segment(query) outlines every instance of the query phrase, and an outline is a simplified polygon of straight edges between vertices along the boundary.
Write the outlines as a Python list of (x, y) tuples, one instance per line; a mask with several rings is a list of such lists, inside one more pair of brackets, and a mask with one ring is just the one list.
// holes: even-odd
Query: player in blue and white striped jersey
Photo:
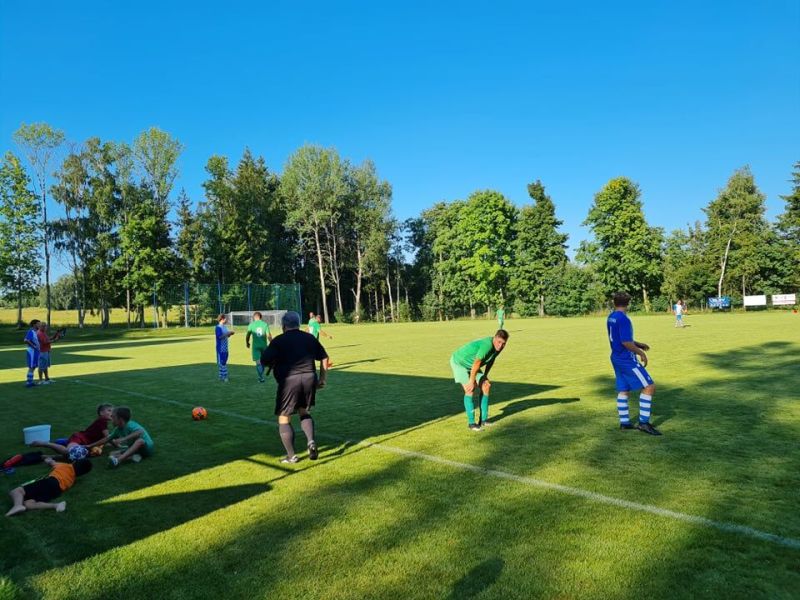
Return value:
[(649, 350), (649, 345), (634, 341), (632, 322), (626, 313), (630, 302), (630, 296), (626, 293), (621, 292), (614, 294), (613, 299), (615, 310), (607, 317), (607, 328), (611, 350), (611, 361), (616, 376), (617, 406), (621, 429), (633, 429), (634, 425), (630, 421), (628, 401), (630, 391), (641, 389), (639, 400), (639, 422), (636, 428), (651, 435), (662, 435), (650, 423), (652, 399), (656, 386), (646, 369), (648, 361), (645, 351)]
[(37, 318), (30, 322), (30, 329), (26, 334), (23, 341), (26, 345), (26, 357), (28, 370), (26, 380), (26, 387), (34, 387), (34, 371), (38, 366), (40, 350), (40, 345), (38, 337), (38, 326), (40, 322)]

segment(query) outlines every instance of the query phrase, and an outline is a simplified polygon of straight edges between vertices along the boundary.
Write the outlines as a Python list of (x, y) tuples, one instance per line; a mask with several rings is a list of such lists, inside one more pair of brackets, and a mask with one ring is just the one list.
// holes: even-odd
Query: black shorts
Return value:
[(47, 477), (22, 486), (25, 493), (24, 500), (32, 500), (40, 502), (48, 502), (60, 496), (62, 492), (58, 480), (53, 477)]
[(292, 375), (279, 382), (277, 391), (276, 400), (275, 415), (289, 416), (295, 413), (300, 409), (310, 409), (315, 403), (315, 398), (317, 381), (317, 377), (315, 373), (303, 373), (305, 374)]

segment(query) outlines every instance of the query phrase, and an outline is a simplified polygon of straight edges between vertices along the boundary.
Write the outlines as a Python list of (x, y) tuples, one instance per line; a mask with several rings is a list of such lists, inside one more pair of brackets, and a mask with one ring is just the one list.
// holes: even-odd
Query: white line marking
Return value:
[[(640, 503), (625, 500), (577, 488), (562, 485), (530, 477), (517, 475), (503, 471), (455, 461), (436, 456), (378, 443), (361, 440), (347, 440), (338, 436), (319, 434), (316, 436), (342, 442), (346, 442), (395, 454), (415, 458), (465, 471), (473, 472), (585, 499), (599, 503), (651, 514), (744, 536), (791, 548), (800, 550), (800, 540), (766, 532), (747, 526), (719, 521)], [(192, 404), (79, 380), (72, 380), (80, 384), (183, 407), (193, 408)], [(254, 423), (274, 426), (275, 422), (214, 408), (213, 413)]]

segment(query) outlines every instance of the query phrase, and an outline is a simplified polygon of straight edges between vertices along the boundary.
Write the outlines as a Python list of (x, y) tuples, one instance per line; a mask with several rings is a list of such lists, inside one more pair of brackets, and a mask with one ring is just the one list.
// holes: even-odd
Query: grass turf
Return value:
[[(0, 348), (0, 454), (20, 452), (22, 426), (51, 422), (55, 438), (86, 426), (100, 401), (128, 405), (157, 442), (157, 455), (141, 463), (108, 470), (103, 459), (65, 495), (67, 512), (30, 513), (1, 521), (0, 536), (0, 596), (63, 598), (152, 597), (164, 598), (267, 597), (302, 598), (791, 598), (800, 588), (800, 549), (705, 525), (617, 506), (529, 484), (531, 478), (728, 524), (740, 525), (799, 540), (800, 420), (796, 386), (800, 365), (800, 316), (772, 313), (688, 316), (686, 329), (674, 330), (669, 316), (634, 318), (637, 339), (651, 344), (649, 369), (657, 384), (653, 422), (666, 434), (661, 439), (617, 428), (612, 377), (602, 319), (510, 320), (511, 342), (493, 369), (492, 427), (476, 434), (467, 430), (459, 387), (452, 382), (447, 357), (460, 344), (493, 331), (491, 321), (330, 327), (326, 345), (336, 366), (315, 410), (321, 459), (288, 466), (277, 463), (283, 450), (271, 417), (275, 383), (259, 384), (241, 333), (231, 339), (230, 384), (216, 383), (212, 335), (173, 331), (171, 337), (113, 333), (109, 339), (68, 340), (54, 348), (53, 386), (23, 389), (22, 345)], [(0, 480), (0, 494), (47, 470), (45, 466), (21, 468)], [(194, 404), (208, 408), (209, 421), (192, 422), (189, 411)], [(305, 443), (298, 426), (297, 449)]]

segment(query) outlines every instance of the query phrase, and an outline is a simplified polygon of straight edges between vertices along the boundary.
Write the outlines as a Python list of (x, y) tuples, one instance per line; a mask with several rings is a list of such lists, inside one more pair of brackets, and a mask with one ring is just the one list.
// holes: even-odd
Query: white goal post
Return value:
[(227, 322), (234, 326), (246, 326), (250, 324), (253, 319), (252, 315), (256, 312), (260, 312), (262, 316), (262, 320), (268, 324), (272, 328), (280, 328), (283, 315), (289, 311), (283, 310), (262, 310), (260, 311), (232, 311), (226, 314)]

